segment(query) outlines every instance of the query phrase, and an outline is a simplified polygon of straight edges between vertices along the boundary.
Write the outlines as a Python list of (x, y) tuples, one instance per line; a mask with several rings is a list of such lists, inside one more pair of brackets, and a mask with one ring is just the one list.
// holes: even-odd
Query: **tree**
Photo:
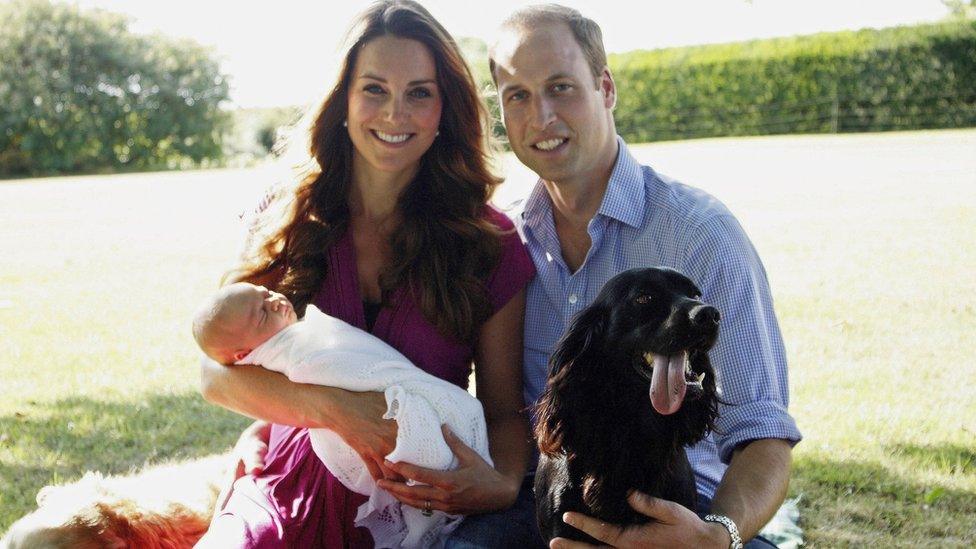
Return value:
[(83, 11), (75, 7), (43, 0), (16, 0), (0, 5), (0, 91), (0, 175), (62, 173), (124, 168), (176, 167), (218, 161), (221, 156), (220, 138), (228, 117), (218, 107), (228, 96), (228, 83), (210, 51), (190, 41), (132, 34), (123, 16), (102, 11)]
[(950, 13), (949, 17), (956, 19), (976, 19), (976, 0), (942, 0), (942, 3), (949, 9)]

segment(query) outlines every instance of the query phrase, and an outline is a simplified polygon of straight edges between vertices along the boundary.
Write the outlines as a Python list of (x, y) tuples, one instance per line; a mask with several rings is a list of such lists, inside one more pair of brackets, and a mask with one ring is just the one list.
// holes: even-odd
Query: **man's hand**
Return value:
[(430, 509), (443, 511), (452, 514), (473, 514), (489, 512), (506, 508), (514, 504), (519, 488), (519, 483), (501, 474), (456, 436), (445, 426), (441, 426), (445, 439), (460, 463), (456, 470), (442, 471), (425, 468), (403, 462), (397, 463), (387, 462), (387, 466), (406, 478), (419, 482), (424, 485), (409, 485), (404, 482), (381, 480), (377, 485), (387, 490), (401, 502), (419, 509), (425, 509), (428, 500)]
[[(564, 514), (563, 519), (566, 523), (613, 547), (622, 548), (699, 548), (710, 547), (725, 549), (729, 547), (731, 539), (722, 525), (702, 521), (694, 512), (676, 503), (646, 495), (634, 490), (627, 499), (633, 509), (653, 519), (650, 523), (626, 527), (602, 522), (597, 519), (579, 513), (569, 512)], [(557, 537), (549, 544), (552, 549), (578, 549), (592, 547), (592, 545)]]

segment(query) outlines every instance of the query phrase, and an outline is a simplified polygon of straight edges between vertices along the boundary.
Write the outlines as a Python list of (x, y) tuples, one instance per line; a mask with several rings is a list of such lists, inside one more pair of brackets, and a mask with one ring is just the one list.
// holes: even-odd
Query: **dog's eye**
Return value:
[(649, 304), (651, 301), (651, 296), (646, 294), (642, 294), (644, 295), (639, 295), (635, 300), (637, 304), (644, 305)]

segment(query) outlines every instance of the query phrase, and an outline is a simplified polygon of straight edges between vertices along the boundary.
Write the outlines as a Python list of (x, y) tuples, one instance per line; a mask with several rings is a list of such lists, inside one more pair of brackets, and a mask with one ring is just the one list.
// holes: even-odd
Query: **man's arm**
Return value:
[[(789, 398), (786, 353), (773, 305), (772, 293), (759, 255), (737, 220), (728, 214), (713, 217), (689, 234), (686, 244), (684, 268), (692, 279), (698, 282), (707, 300), (719, 308), (722, 314), (719, 343), (711, 354), (725, 404), (720, 404), (715, 437), (720, 457), (729, 464), (712, 499), (711, 514), (728, 516), (735, 522), (743, 541), (751, 539), (774, 514), (787, 494), (791, 464), (791, 448), (801, 437), (787, 410)], [(723, 534), (727, 543), (729, 537), (725, 527), (717, 523), (709, 523), (713, 530)]]
[[(732, 459), (713, 499), (711, 513), (728, 516), (735, 522), (743, 540), (750, 540), (770, 520), (786, 497), (791, 467), (791, 446), (789, 442), (779, 439), (761, 439), (747, 444), (734, 451)], [(725, 528), (719, 524), (714, 524), (724, 537), (726, 548), (728, 545), (728, 534)]]

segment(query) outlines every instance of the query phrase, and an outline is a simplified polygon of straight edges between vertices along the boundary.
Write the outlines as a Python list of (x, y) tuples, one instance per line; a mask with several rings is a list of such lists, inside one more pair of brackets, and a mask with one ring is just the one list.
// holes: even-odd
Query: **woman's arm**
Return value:
[(201, 390), (204, 398), (213, 403), (246, 416), (272, 423), (311, 428), (327, 428), (338, 432), (350, 421), (357, 421), (357, 415), (369, 417), (380, 417), (385, 411), (385, 400), (381, 393), (357, 393), (331, 387), (290, 382), (283, 374), (268, 370), (256, 365), (224, 366), (208, 358), (203, 358), (201, 366)]
[(327, 428), (339, 434), (363, 459), (373, 478), (396, 477), (392, 471), (384, 471), (383, 458), (394, 449), (396, 438), (396, 425), (394, 421), (381, 419), (387, 408), (383, 394), (375, 392), (364, 393), (347, 391), (331, 387), (293, 383), (281, 374), (253, 365), (224, 366), (204, 357), (201, 367), (201, 384), (203, 396), (210, 402), (249, 417), (271, 423), (313, 428)]
[[(293, 383), (283, 375), (254, 365), (224, 366), (205, 357), (201, 365), (201, 392), (208, 401), (228, 409), (263, 422), (311, 428), (327, 428), (339, 434), (363, 459), (373, 478), (396, 477), (391, 471), (384, 471), (383, 458), (395, 448), (396, 422), (381, 419), (386, 409), (385, 399), (381, 393), (356, 393), (330, 387)], [(279, 286), (283, 272), (279, 269), (245, 280), (253, 284), (273, 289)], [(261, 441), (266, 443), (269, 430), (253, 426), (241, 437), (265, 435)], [(241, 279), (231, 279), (228, 283), (236, 282)]]
[(485, 324), (481, 332), (476, 357), (476, 389), (478, 398), (483, 403), (488, 431), (490, 452), (497, 470), (509, 479), (510, 500), (505, 507), (514, 503), (532, 455), (531, 449), (532, 441), (523, 394), (523, 328), (525, 304), (525, 290), (523, 289), (489, 320)]
[(404, 463), (386, 463), (391, 469), (407, 478), (426, 484), (410, 486), (402, 482), (380, 481), (378, 485), (389, 491), (403, 503), (422, 509), (430, 502), (430, 508), (454, 514), (471, 514), (491, 512), (510, 507), (516, 500), (531, 453), (531, 439), (522, 396), (522, 330), (526, 293), (522, 290), (483, 325), (476, 351), (476, 377), (478, 398), (482, 403), (487, 423), (490, 452), (495, 463), (494, 469), (474, 451), (445, 429), (445, 439), (458, 458), (459, 468), (452, 471), (438, 471)]

